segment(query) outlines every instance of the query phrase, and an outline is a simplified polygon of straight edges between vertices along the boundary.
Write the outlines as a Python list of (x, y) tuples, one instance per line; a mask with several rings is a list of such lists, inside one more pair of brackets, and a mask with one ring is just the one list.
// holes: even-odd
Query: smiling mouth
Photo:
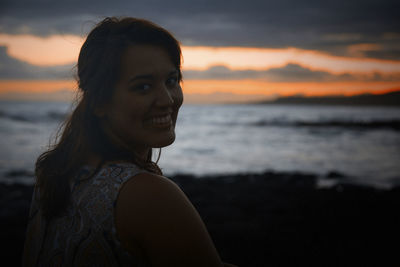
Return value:
[(172, 125), (172, 119), (171, 114), (167, 114), (167, 115), (156, 117), (151, 118), (150, 121), (152, 126), (159, 128), (164, 128), (168, 127)]

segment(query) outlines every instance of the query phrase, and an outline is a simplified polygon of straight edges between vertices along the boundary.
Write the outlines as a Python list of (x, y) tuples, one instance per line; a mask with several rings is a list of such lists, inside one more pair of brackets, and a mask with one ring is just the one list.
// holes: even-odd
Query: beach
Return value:
[[(389, 189), (379, 189), (363, 185), (357, 185), (339, 182), (328, 188), (317, 187), (317, 175), (294, 172), (265, 172), (261, 174), (245, 174), (195, 177), (190, 175), (176, 175), (170, 178), (179, 185), (200, 213), (223, 260), (241, 266), (399, 266), (400, 260), (397, 255), (397, 245), (400, 239), (400, 214), (397, 207), (400, 202), (400, 186)], [(0, 187), (2, 258), (4, 266), (20, 266), (25, 231), (33, 186), (18, 184), (3, 184)]]

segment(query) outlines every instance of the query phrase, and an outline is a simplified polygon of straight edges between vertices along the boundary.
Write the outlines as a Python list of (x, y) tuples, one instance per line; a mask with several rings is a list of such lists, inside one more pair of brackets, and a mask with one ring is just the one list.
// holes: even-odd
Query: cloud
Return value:
[(119, 2), (90, 0), (86, 1), (71, 1), (61, 0), (56, 2), (48, 0), (37, 1), (23, 0), (3, 0), (0, 15), (0, 33), (30, 33), (38, 35), (59, 34), (71, 34), (85, 35), (101, 17), (113, 15), (126, 15), (147, 18), (171, 30), (186, 45), (223, 46), (243, 46), (276, 48), (289, 47), (326, 51), (336, 55), (352, 55), (349, 46), (360, 44), (379, 45), (377, 49), (358, 52), (362, 56), (400, 60), (399, 44), (400, 40), (400, 17), (398, 13), (400, 2), (396, 0), (366, 0), (361, 3), (357, 0), (340, 1), (290, 0), (275, 1), (255, 0), (251, 1), (233, 0), (228, 2), (211, 0), (197, 1), (174, 0), (168, 1), (159, 0), (141, 1), (124, 0)]
[(34, 80), (45, 80), (68, 79), (73, 79), (73, 64), (55, 66), (49, 67), (42, 67), (33, 65), (13, 58), (8, 55), (6, 46), (0, 46), (0, 80), (17, 80), (21, 79)]
[(226, 103), (245, 103), (259, 101), (264, 100), (270, 100), (276, 97), (274, 95), (256, 94), (239, 94), (224, 92), (217, 92), (219, 91), (207, 94), (187, 93), (184, 96), (184, 104), (201, 104), (205, 103), (209, 104)]
[[(373, 72), (371, 73), (357, 73), (357, 74), (345, 72), (339, 74), (335, 74), (325, 71), (317, 70), (313, 70), (295, 63), (290, 63), (282, 67), (276, 68), (268, 68), (264, 70), (244, 69), (246, 70), (235, 70), (223, 65), (215, 65), (203, 70), (183, 69), (183, 75), (185, 80), (243, 80), (247, 79), (256, 80), (261, 80), (271, 82), (330, 82), (357, 81), (370, 82), (385, 81), (387, 82), (400, 81), (400, 72), (390, 73)], [(0, 46), (0, 80), (68, 80), (74, 78), (75, 69), (73, 64), (59, 65), (48, 67), (34, 65), (12, 57), (8, 54), (6, 46)]]
[(76, 95), (76, 92), (72, 90), (66, 89), (60, 89), (62, 90), (58, 90), (50, 92), (14, 92), (8, 91), (4, 92), (0, 92), (0, 99), (5, 100), (16, 101), (14, 100), (35, 101), (59, 101), (70, 102), (74, 100)]
[(291, 63), (279, 68), (271, 68), (264, 70), (233, 70), (223, 65), (213, 66), (203, 71), (197, 70), (184, 70), (183, 75), (185, 80), (231, 80), (254, 79), (264, 80), (270, 82), (338, 82), (361, 81), (366, 82), (389, 81), (400, 81), (400, 73), (385, 74), (378, 72), (358, 74), (347, 73), (335, 74), (329, 72), (309, 69), (300, 65)]

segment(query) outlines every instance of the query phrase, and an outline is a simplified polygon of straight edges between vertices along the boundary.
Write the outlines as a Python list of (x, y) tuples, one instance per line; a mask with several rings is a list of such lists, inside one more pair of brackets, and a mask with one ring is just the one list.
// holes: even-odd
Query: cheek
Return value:
[(177, 120), (179, 110), (183, 102), (183, 93), (180, 87), (179, 87), (178, 91), (177, 89), (173, 96), (174, 104), (174, 110), (173, 115), (174, 127)]
[(183, 92), (181, 87), (180, 86), (175, 90), (174, 91), (172, 96), (174, 101), (174, 105), (178, 108), (182, 105), (183, 101)]
[(136, 126), (141, 123), (141, 113), (140, 111), (136, 106), (131, 103), (124, 103), (122, 100), (119, 106), (115, 106), (108, 119), (113, 127), (115, 131), (121, 131), (121, 133), (123, 133), (129, 131), (131, 127), (135, 125)]

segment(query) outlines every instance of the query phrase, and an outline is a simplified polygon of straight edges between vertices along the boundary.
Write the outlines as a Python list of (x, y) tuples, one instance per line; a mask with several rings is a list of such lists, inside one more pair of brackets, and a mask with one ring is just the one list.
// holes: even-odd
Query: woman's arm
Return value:
[(205, 226), (196, 210), (177, 185), (164, 177), (146, 173), (138, 175), (126, 182), (120, 192), (116, 205), (115, 216), (117, 233), (124, 247), (133, 254), (141, 254), (154, 266), (215, 266), (222, 267), (223, 264), (207, 231)]

